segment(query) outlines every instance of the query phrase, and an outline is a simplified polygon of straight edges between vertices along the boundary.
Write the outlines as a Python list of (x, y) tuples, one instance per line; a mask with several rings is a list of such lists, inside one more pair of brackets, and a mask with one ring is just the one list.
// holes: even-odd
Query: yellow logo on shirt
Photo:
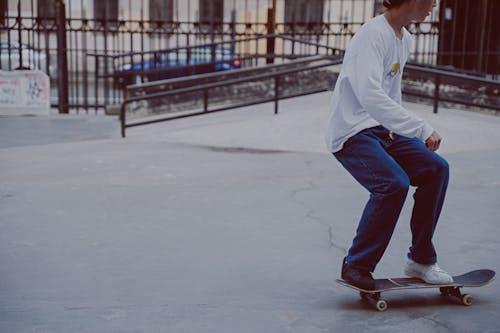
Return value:
[(392, 67), (390, 73), (389, 73), (392, 77), (396, 75), (399, 72), (400, 68), (400, 63), (395, 63)]

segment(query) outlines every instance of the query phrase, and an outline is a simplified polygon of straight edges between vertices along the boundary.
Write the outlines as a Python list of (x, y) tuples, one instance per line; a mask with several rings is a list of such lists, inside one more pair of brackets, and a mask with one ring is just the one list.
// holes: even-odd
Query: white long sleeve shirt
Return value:
[(403, 67), (409, 57), (411, 42), (411, 34), (403, 28), (404, 32), (402, 40), (398, 38), (384, 15), (380, 15), (367, 21), (353, 37), (346, 51), (341, 71), (337, 80), (330, 104), (330, 115), (326, 137), (326, 141), (329, 151), (336, 152), (342, 149), (344, 143), (351, 137), (365, 129), (380, 125), (399, 135), (409, 137), (415, 137), (424, 141), (432, 134), (433, 128), (423, 120), (401, 106), (401, 84)]

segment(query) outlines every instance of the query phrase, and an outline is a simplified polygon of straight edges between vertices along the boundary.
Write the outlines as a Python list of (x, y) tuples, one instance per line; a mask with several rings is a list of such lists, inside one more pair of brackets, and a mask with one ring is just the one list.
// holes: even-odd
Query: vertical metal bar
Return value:
[(186, 34), (186, 46), (188, 47), (190, 46), (191, 34), (192, 30), (191, 27), (193, 23), (192, 24), (191, 17), (191, 0), (188, 0), (187, 7), (187, 24), (188, 28)]
[(266, 63), (270, 64), (274, 63), (275, 47), (275, 36), (274, 38), (275, 28), (275, 9), (274, 7), (272, 8), (268, 8), (268, 12), (267, 33), (269, 35), (273, 35), (273, 36), (267, 38)]
[(140, 11), (140, 32), (141, 36), (140, 40), (141, 46), (141, 55), (140, 53), (141, 61), (141, 73), (140, 78), (142, 83), (144, 81), (143, 76), (144, 78), (144, 62), (145, 64), (144, 49), (145, 34), (144, 17), (144, 4), (142, 0), (142, 5)]
[[(11, 32), (14, 30), (8, 29), (7, 32), (7, 42), (8, 42), (7, 46), (8, 58), (8, 62), (6, 70), (8, 70), (12, 69), (11, 48)], [(7, 26), (11, 26), (8, 24), (10, 24), (9, 19), (10, 18), (7, 14)], [(14, 26), (17, 26), (15, 23)], [(0, 68), (2, 68), (0, 64)]]
[(279, 76), (275, 76), (274, 81), (274, 114), (276, 115), (278, 114), (279, 100)]
[(68, 81), (68, 73), (67, 46), (65, 6), (64, 0), (57, 0), (56, 4), (57, 26), (58, 32), (57, 36), (58, 54), (58, 81), (59, 113), (64, 114), (69, 114)]
[[(46, 69), (45, 67), (46, 73), (48, 73), (51, 77), (52, 80), (53, 78), (53, 74), (50, 70), (50, 65), (52, 62), (52, 58), (50, 50), (50, 25), (51, 25), (55, 23), (55, 18), (49, 23), (51, 24), (49, 25), (42, 24), (43, 28), (43, 36), (42, 36), (44, 40), (44, 50), (46, 57)], [(40, 35), (39, 34), (39, 39), (41, 39)]]
[[(98, 110), (99, 88), (100, 88), (99, 71), (100, 55), (94, 57), (94, 99), (93, 104), (94, 102), (94, 107), (96, 111)], [(98, 31), (97, 27), (100, 27), (98, 17), (96, 17), (96, 9), (97, 8), (93, 7), (93, 30), (94, 37), (93, 39), (94, 43), (93, 47), (94, 47), (93, 51), (97, 53), (98, 51), (97, 47), (98, 43)], [(95, 1), (94, 4), (95, 7)]]
[(22, 26), (21, 7), (21, 1), (19, 0), (18, 3), (17, 10), (18, 8), (18, 15), (17, 19), (18, 23), (18, 31), (19, 57), (19, 65), (22, 69), (23, 65), (23, 61), (22, 42), (22, 35), (21, 30)]
[(203, 89), (204, 108), (204, 112), (208, 112), (208, 88), (204, 88), (206, 89)]
[[(74, 42), (74, 38), (76, 39), (77, 31), (74, 32), (75, 37), (73, 38), (73, 31), (70, 29), (69, 33), (66, 35), (70, 37), (68, 41), (69, 45), (68, 50), (69, 55), (68, 56), (69, 62), (68, 67), (73, 69), (73, 73), (75, 73), (75, 77), (71, 86), (72, 87), (68, 87), (69, 92), (68, 101), (70, 95), (77, 105), (74, 109), (78, 115), (80, 111), (79, 86), (80, 84), (79, 70), (78, 47), (78, 43)], [(68, 3), (68, 13), (70, 13), (70, 17), (65, 18), (71, 23), (71, 15), (72, 11), (71, 0)], [(71, 26), (71, 24), (68, 25)]]
[(126, 108), (125, 110), (126, 104), (124, 101), (121, 106), (120, 115), (121, 132), (122, 138), (125, 138), (126, 134), (125, 131), (126, 125), (125, 127), (126, 112), (125, 114)]
[(104, 59), (104, 73), (103, 77), (104, 89), (104, 95), (103, 104), (105, 105), (108, 103), (109, 95), (108, 78), (107, 80), (108, 70), (109, 72), (108, 63), (108, 35), (110, 32), (110, 13), (111, 15), (110, 2), (105, 0), (104, 13)]
[(433, 109), (433, 113), (436, 114), (438, 113), (439, 100), (440, 92), (440, 84), (441, 78), (439, 74), (436, 74), (435, 83), (434, 102)]
[[(38, 46), (35, 39), (35, 31), (39, 28), (36, 26), (36, 22), (33, 0), (31, 0), (31, 11), (32, 13), (30, 18), (31, 22), (30, 30), (28, 33), (28, 45), (32, 46), (38, 50), (40, 49), (39, 47), (39, 43), (38, 41)], [(35, 64), (35, 68), (42, 70), (43, 70), (41, 63), (40, 57), (37, 61), (34, 57), (34, 55), (28, 54), (29, 59), (28, 62), (30, 65), (31, 63)], [(29, 67), (33, 70), (34, 68)]]
[[(88, 98), (89, 92), (88, 86), (89, 88), (88, 76), (89, 72), (87, 59), (83, 63), (83, 108), (88, 111), (89, 107), (89, 102)], [(82, 1), (81, 6), (82, 10), (82, 14), (83, 24), (82, 23), (83, 30), (81, 34), (82, 44), (82, 51), (87, 53), (87, 31), (88, 31), (87, 10), (84, 6)]]
[[(233, 7), (231, 11), (231, 21), (230, 26), (231, 36), (231, 40), (235, 41), (234, 40), (236, 37), (236, 7), (235, 9), (234, 4), (233, 2)], [(234, 41), (231, 45), (231, 53), (234, 53)]]

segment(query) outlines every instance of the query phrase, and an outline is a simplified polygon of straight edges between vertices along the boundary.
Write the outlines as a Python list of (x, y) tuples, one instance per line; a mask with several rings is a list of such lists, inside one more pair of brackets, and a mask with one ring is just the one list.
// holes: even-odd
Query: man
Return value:
[(407, 275), (420, 278), (430, 283), (452, 283), (452, 276), (437, 266), (437, 256), (432, 240), (444, 200), (449, 178), (449, 167), (447, 162), (434, 151), (439, 149), (442, 138), (430, 125), (401, 106), (401, 90), (402, 70), (410, 54), (411, 36), (404, 27), (412, 22), (422, 22), (436, 4), (436, 0), (386, 0), (383, 5), (388, 8), (385, 13), (367, 21), (353, 37), (345, 54), (342, 68), (330, 103), (331, 113), (326, 139), (329, 149), (340, 163), (347, 169), (356, 180), (370, 192), (370, 198), (364, 209), (355, 237), (342, 266), (342, 278), (356, 286), (365, 289), (374, 289), (374, 281), (371, 274), (380, 260), (391, 238), (405, 200), (410, 185), (417, 187), (414, 197), (414, 205), (411, 220), (412, 242), (408, 255), (408, 263), (404, 270)]

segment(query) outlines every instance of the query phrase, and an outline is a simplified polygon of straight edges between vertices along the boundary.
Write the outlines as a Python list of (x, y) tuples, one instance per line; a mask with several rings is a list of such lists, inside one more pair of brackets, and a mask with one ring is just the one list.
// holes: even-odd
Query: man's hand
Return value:
[(442, 137), (435, 131), (433, 131), (433, 132), (429, 138), (425, 141), (425, 144), (428, 150), (432, 151), (436, 151), (439, 149), (442, 139)]

